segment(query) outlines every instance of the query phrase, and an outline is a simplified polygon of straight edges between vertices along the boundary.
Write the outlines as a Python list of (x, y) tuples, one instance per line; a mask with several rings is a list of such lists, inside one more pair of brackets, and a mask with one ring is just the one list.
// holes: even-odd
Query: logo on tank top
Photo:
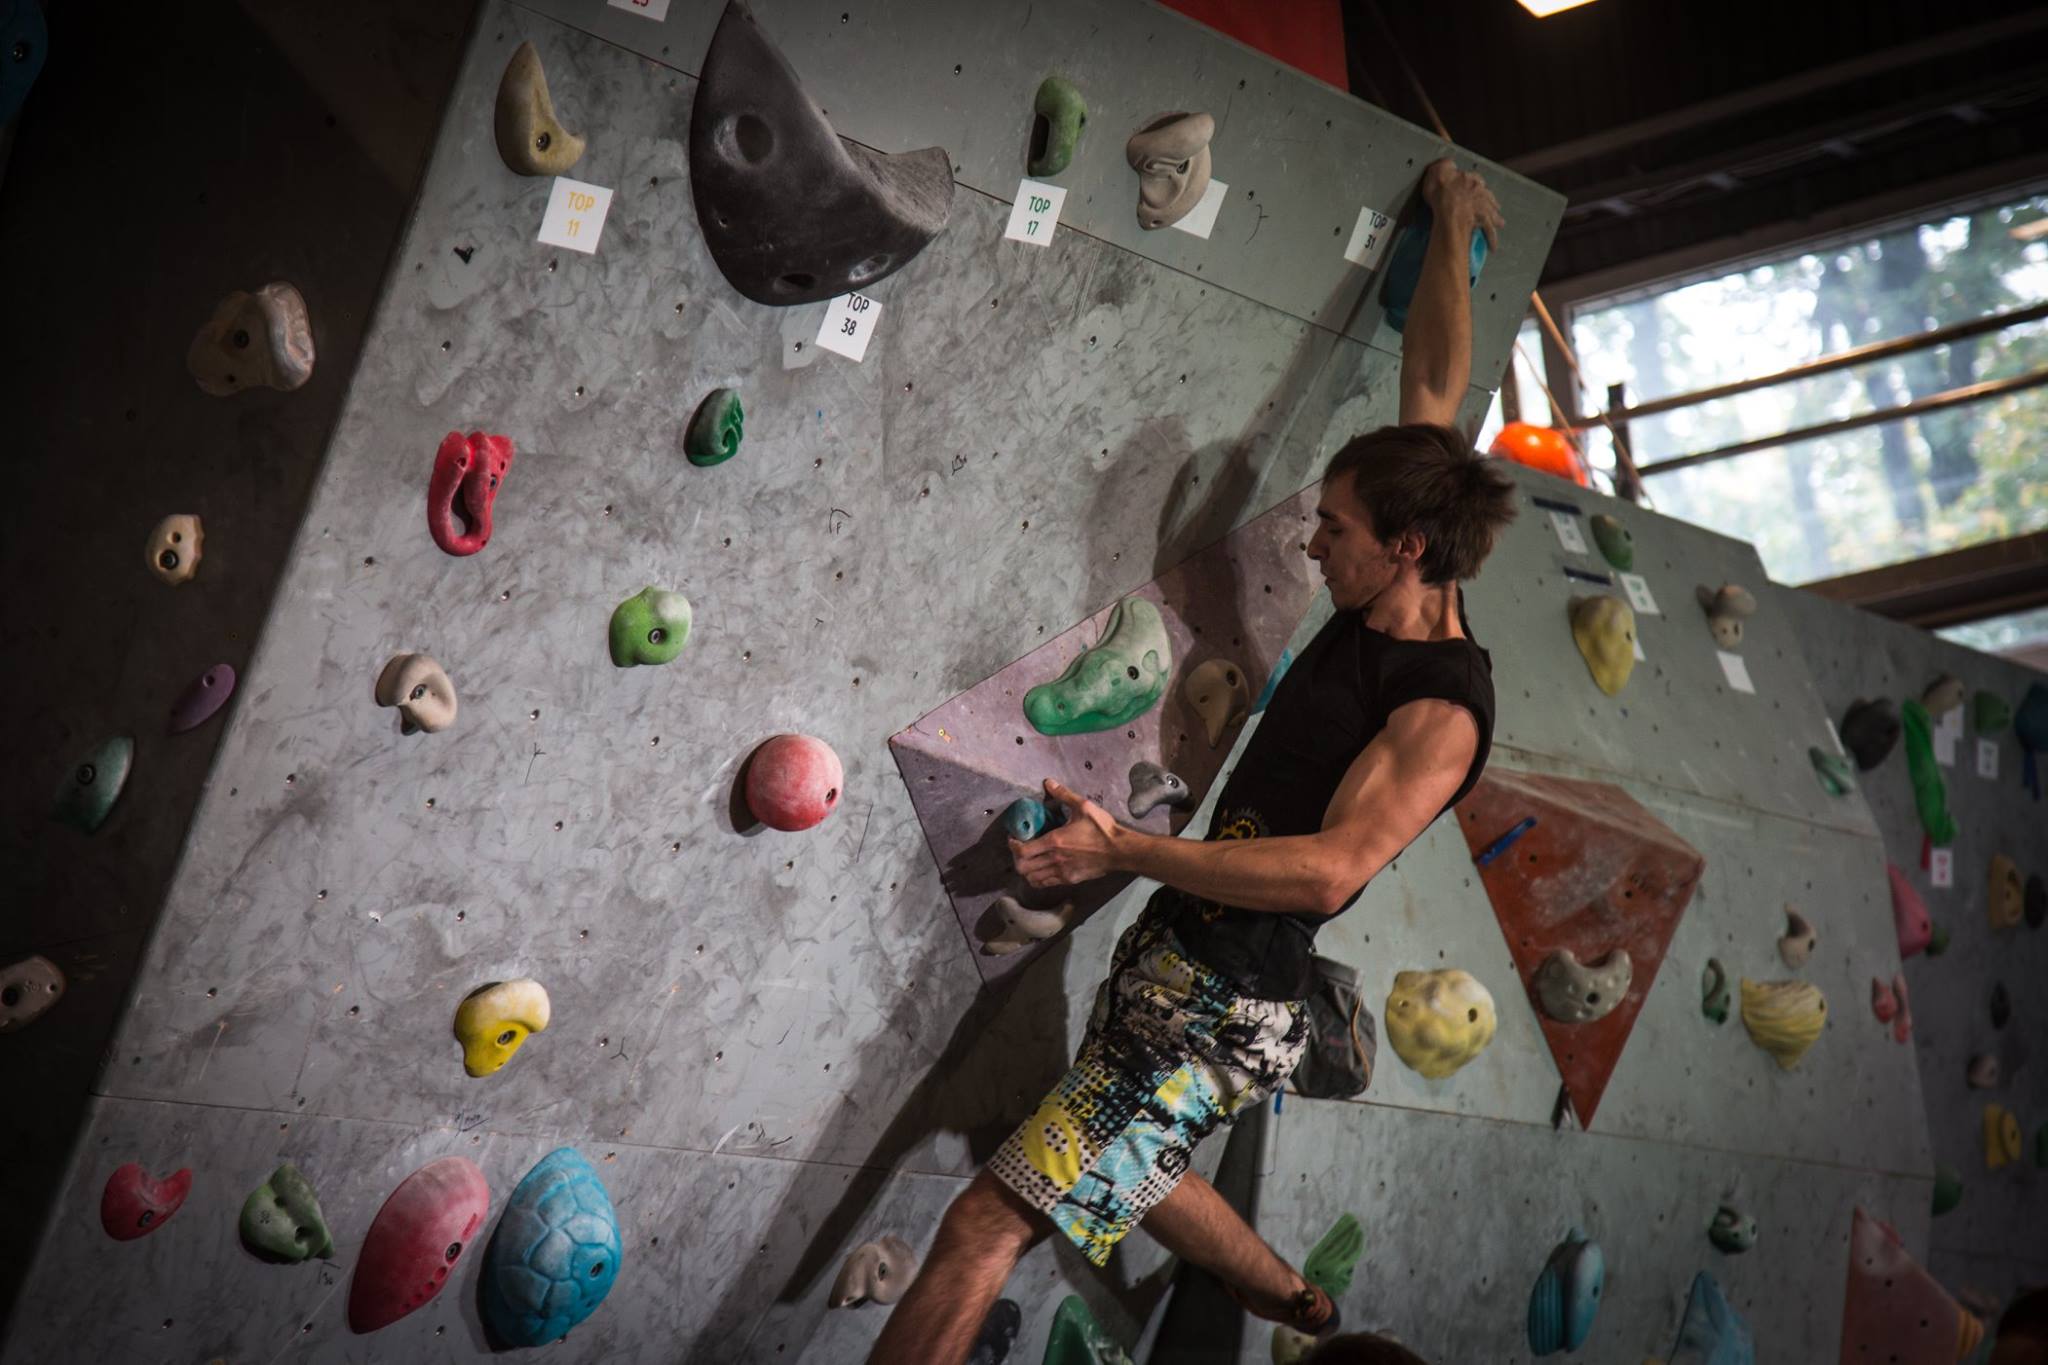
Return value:
[[(1209, 837), (1213, 840), (1246, 840), (1264, 837), (1267, 832), (1266, 820), (1254, 808), (1231, 808), (1219, 815)], [(1204, 923), (1214, 923), (1221, 919), (1225, 907), (1216, 902), (1204, 899), (1198, 903), (1200, 917)]]

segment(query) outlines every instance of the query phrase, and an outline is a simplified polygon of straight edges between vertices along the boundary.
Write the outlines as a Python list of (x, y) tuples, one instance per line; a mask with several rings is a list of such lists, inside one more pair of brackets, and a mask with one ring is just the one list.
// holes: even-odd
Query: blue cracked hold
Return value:
[(591, 1315), (603, 1303), (618, 1275), (622, 1253), (618, 1224), (612, 1203), (594, 1167), (572, 1147), (552, 1151), (532, 1168), (513, 1191), (487, 1249), (481, 1291), (483, 1314), (493, 1333), (508, 1346), (536, 1346), (558, 1339)]

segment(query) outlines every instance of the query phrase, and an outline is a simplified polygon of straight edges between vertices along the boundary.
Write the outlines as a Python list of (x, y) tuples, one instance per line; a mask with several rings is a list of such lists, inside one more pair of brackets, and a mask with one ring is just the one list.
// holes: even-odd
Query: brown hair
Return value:
[(1378, 538), (1387, 542), (1410, 532), (1420, 533), (1426, 543), (1418, 567), (1424, 584), (1442, 584), (1475, 577), (1500, 532), (1515, 516), (1515, 483), (1491, 461), (1477, 454), (1458, 431), (1438, 424), (1417, 423), (1387, 426), (1350, 440), (1332, 459), (1326, 473), (1326, 483), (1349, 474), (1353, 494), (1365, 508)]
[(1361, 1332), (1334, 1337), (1324, 1342), (1305, 1359), (1304, 1365), (1428, 1365), (1425, 1361), (1407, 1348), (1392, 1340), (1372, 1333)]

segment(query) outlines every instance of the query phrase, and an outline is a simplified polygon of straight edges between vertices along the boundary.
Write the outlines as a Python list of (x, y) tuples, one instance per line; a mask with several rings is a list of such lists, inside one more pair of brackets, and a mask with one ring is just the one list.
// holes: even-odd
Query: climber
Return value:
[(1286, 674), (1221, 794), (1205, 841), (1151, 835), (1120, 826), (1106, 810), (1049, 777), (1044, 791), (1069, 809), (1066, 825), (1010, 847), (1017, 870), (1032, 887), (1071, 885), (1118, 873), (1151, 878), (1164, 884), (1119, 941), (1075, 1065), (948, 1209), (923, 1269), (885, 1323), (871, 1362), (959, 1363), (1017, 1260), (1054, 1229), (1098, 1266), (1138, 1222), (1172, 1253), (1213, 1273), (1252, 1314), (1316, 1335), (1336, 1330), (1336, 1305), (1275, 1253), (1209, 1183), (1188, 1169), (1196, 1142), (1283, 1085), (1307, 1046), (1312, 940), (1320, 924), (1349, 906), (1372, 878), (1478, 780), (1489, 747), (1494, 703), (1488, 657), (1467, 631), (1459, 582), (1474, 575), (1513, 511), (1514, 484), (1453, 428), (1470, 375), (1469, 241), (1476, 229), (1493, 241), (1504, 220), (1482, 178), (1442, 160), (1426, 169), (1421, 187), (1435, 220), (1404, 338), (1398, 424), (1352, 439), (1330, 461), (1308, 550), (1329, 589), (1335, 613)]

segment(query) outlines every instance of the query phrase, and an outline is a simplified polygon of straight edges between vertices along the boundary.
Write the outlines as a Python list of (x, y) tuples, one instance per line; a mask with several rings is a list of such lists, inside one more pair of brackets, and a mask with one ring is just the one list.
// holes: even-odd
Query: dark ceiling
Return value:
[(1608, 285), (1671, 273), (1934, 203), (1995, 192), (2048, 179), (2048, 5), (2002, 0), (1742, 0), (1716, 4), (1658, 0), (1599, 0), (1539, 21), (1513, 0), (1342, 0), (1353, 93), (1425, 127), (1432, 121), (1403, 69), (1403, 57), (1456, 143), (1566, 193), (1571, 201), (1543, 279)]

